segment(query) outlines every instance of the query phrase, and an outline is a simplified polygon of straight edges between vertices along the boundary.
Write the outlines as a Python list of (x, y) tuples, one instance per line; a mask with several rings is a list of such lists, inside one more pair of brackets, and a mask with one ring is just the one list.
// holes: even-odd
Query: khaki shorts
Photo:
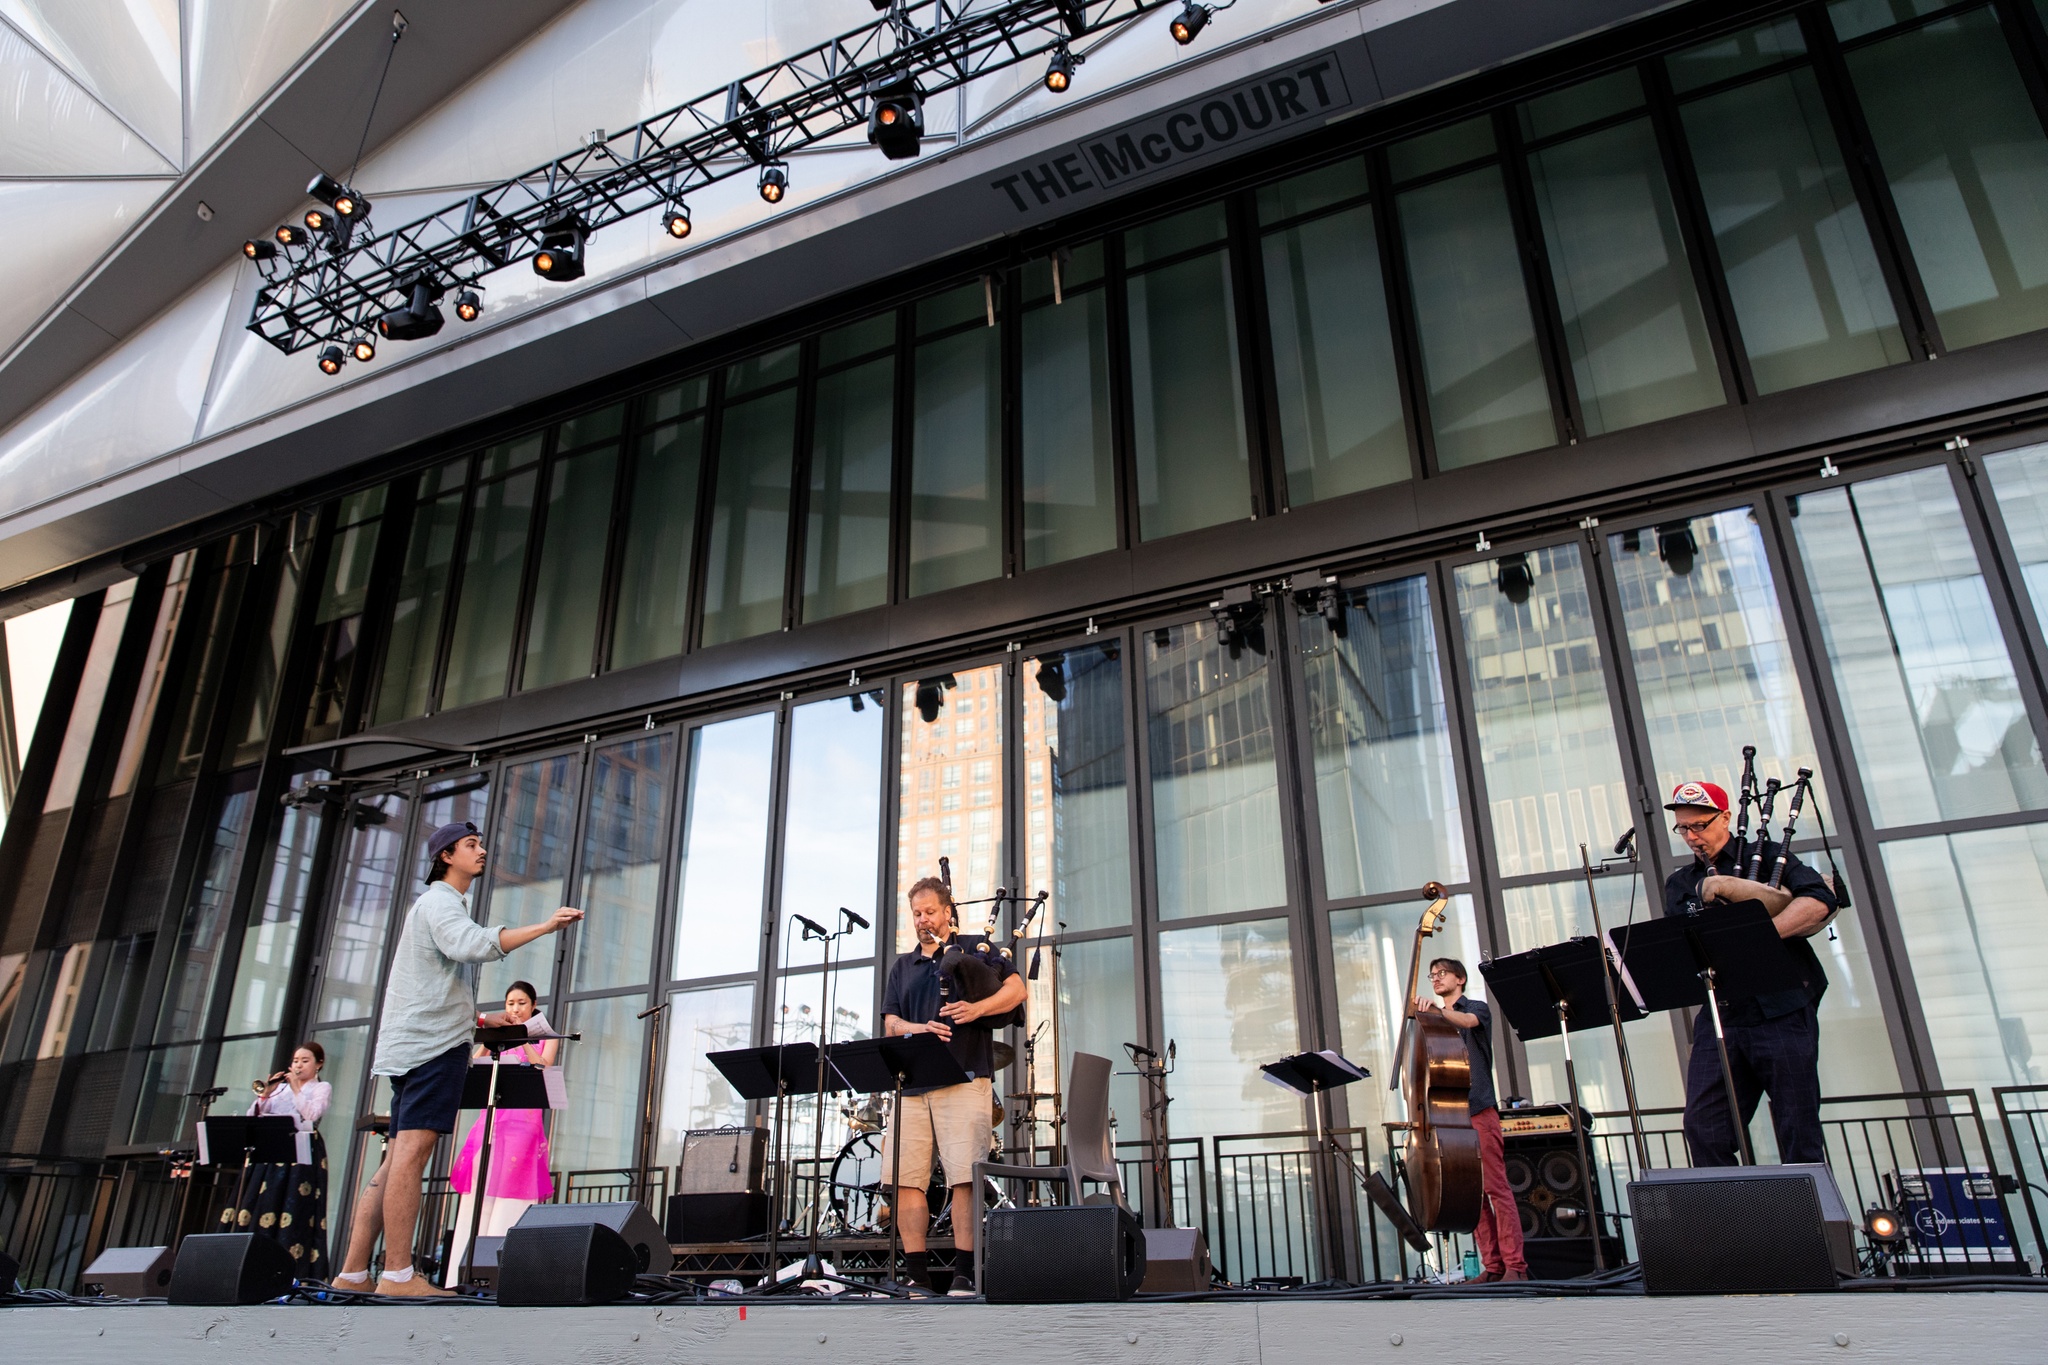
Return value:
[[(881, 1179), (885, 1185), (895, 1178), (905, 1188), (926, 1189), (932, 1181), (935, 1133), (937, 1154), (949, 1186), (971, 1185), (973, 1164), (989, 1158), (993, 1085), (987, 1076), (969, 1082), (902, 1099), (902, 1111), (882, 1149)], [(899, 1132), (903, 1135), (900, 1179), (895, 1173), (893, 1146)]]

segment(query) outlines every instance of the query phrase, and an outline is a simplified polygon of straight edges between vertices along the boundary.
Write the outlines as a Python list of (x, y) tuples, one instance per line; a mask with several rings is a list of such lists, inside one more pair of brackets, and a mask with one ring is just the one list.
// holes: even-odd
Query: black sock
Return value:
[(906, 1279), (920, 1284), (929, 1283), (928, 1258), (928, 1251), (907, 1251), (904, 1253), (906, 1266)]

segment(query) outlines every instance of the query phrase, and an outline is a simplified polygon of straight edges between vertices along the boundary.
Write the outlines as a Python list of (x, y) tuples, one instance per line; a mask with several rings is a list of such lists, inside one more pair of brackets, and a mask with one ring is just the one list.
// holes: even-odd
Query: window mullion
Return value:
[(1513, 106), (1496, 109), (1493, 120), (1510, 214), (1518, 240), (1521, 264), (1537, 342), (1548, 381), (1558, 432), (1558, 444), (1575, 445), (1586, 430), (1576, 381), (1563, 328), (1554, 277)]

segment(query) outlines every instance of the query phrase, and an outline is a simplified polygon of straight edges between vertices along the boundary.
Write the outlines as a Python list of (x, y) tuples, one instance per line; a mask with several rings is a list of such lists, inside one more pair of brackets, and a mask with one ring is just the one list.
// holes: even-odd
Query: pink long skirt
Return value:
[[(554, 1190), (550, 1169), (543, 1110), (533, 1109), (498, 1110), (493, 1129), (487, 1193), (489, 1197), (543, 1202), (551, 1198)], [(458, 1193), (472, 1193), (483, 1122), (481, 1114), (469, 1132), (452, 1168), (451, 1184)]]

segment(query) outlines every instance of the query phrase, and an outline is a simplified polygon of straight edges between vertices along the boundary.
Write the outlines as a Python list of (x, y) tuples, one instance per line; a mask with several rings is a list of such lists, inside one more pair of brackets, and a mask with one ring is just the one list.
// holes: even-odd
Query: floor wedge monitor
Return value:
[(168, 1290), (169, 1303), (177, 1306), (227, 1306), (257, 1304), (291, 1292), (296, 1266), (281, 1244), (252, 1232), (190, 1235), (180, 1244)]
[(1112, 1204), (996, 1209), (988, 1215), (981, 1290), (990, 1303), (1113, 1302), (1130, 1298), (1146, 1280), (1146, 1241), (1143, 1228), (1131, 1213)]
[(1646, 1292), (1653, 1294), (1732, 1294), (1836, 1289), (1838, 1275), (1854, 1271), (1852, 1232), (1838, 1191), (1825, 1165), (1661, 1169), (1648, 1171), (1627, 1187)]

